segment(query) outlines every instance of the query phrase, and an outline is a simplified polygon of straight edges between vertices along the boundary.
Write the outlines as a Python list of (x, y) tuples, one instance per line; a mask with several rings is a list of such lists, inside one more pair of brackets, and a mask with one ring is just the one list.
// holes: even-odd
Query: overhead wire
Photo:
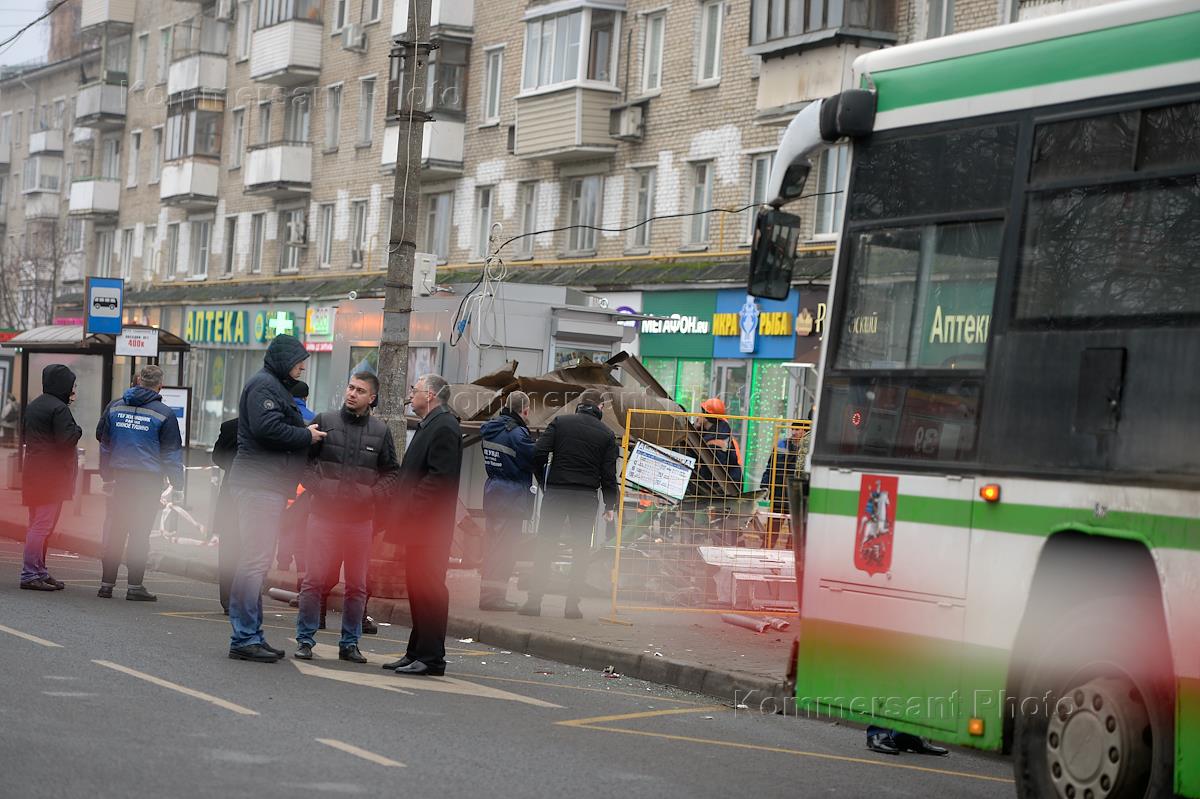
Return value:
[(69, 0), (61, 0), (40, 16), (22, 27), (17, 31), (6, 39), (0, 42), (0, 49), (14, 42), (27, 31), (35, 26), (49, 17), (59, 8), (66, 4)]

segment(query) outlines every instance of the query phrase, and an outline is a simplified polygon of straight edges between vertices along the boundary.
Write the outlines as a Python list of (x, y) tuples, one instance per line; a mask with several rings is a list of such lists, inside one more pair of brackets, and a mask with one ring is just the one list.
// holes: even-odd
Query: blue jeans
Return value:
[(45, 559), (48, 540), (56, 525), (60, 515), (62, 502), (45, 504), (28, 507), (29, 523), (26, 534), (20, 582), (24, 583), (46, 578), (48, 574), (45, 563)]
[(339, 572), (344, 566), (345, 582), (340, 647), (345, 648), (357, 644), (360, 638), (363, 613), (366, 600), (366, 582), (372, 530), (371, 520), (347, 521), (325, 518), (314, 514), (308, 517), (305, 556), (307, 569), (300, 592), (296, 639), (298, 643), (313, 645), (315, 632), (318, 628), (321, 598), (338, 582)]
[(262, 627), (262, 592), (267, 574), (273, 561), (281, 520), (286, 504), (286, 496), (277, 493), (256, 489), (235, 489), (237, 514), (240, 531), (240, 556), (230, 589), (229, 616), (232, 628), (231, 648), (241, 647), (265, 643)]

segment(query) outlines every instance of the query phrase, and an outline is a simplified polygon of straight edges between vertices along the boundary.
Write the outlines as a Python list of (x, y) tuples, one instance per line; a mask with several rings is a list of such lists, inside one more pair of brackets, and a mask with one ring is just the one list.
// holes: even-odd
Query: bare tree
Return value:
[(59, 223), (55, 221), (30, 225), (24, 238), (19, 245), (6, 247), (0, 258), (0, 327), (19, 329), (52, 324), (55, 310), (55, 303), (62, 271), (63, 246), (59, 238)]

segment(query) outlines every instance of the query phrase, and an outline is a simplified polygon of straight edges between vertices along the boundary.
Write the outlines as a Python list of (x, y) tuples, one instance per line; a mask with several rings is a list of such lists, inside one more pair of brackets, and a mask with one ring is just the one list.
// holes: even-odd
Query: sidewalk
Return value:
[[(723, 623), (719, 613), (703, 611), (621, 610), (619, 618), (631, 624), (615, 624), (600, 620), (611, 613), (609, 599), (583, 599), (584, 621), (562, 619), (563, 597), (547, 595), (541, 617), (532, 618), (510, 613), (478, 611), (477, 606), (479, 578), (475, 571), (450, 570), (447, 580), (451, 599), (449, 630), (450, 638), (469, 638), (497, 647), (591, 669), (613, 666), (619, 674), (709, 695), (733, 703), (736, 692), (756, 691), (749, 704), (774, 696), (782, 709), (787, 692), (783, 682), (794, 631), (757, 633)], [(103, 514), (103, 496), (85, 496), (78, 516), (72, 503), (66, 505), (51, 545), (92, 557), (99, 557)], [(176, 543), (152, 538), (150, 569), (215, 584), (217, 580), (217, 548)], [(18, 491), (8, 490), (6, 480), (0, 482), (0, 536), (23, 540), (26, 515)], [(369, 610), (374, 619), (408, 626), (410, 619), (406, 600), (371, 599)], [(296, 573), (272, 571), (269, 584), (295, 590)], [(333, 606), (340, 607), (340, 596), (334, 595)], [(524, 596), (510, 589), (510, 599)]]

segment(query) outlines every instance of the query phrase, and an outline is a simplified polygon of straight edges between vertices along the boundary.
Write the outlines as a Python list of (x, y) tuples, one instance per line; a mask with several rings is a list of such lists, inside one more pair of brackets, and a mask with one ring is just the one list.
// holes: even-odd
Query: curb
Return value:
[[(557, 634), (522, 629), (487, 620), (451, 614), (448, 619), (448, 635), (458, 638), (472, 638), (484, 644), (565, 664), (599, 671), (610, 665), (619, 673), (625, 676), (716, 698), (730, 704), (773, 701), (776, 707), (784, 707), (792, 697), (785, 682), (761, 675), (722, 670), (667, 658), (646, 655), (592, 641), (584, 641)], [(217, 583), (217, 571), (215, 567), (169, 553), (151, 553), (147, 569), (210, 583)], [(369, 604), (370, 613), (376, 620), (407, 626), (412, 623), (406, 600), (372, 599)], [(54, 546), (96, 558), (100, 557), (100, 546), (96, 541), (65, 533), (56, 533), (52, 540)], [(0, 523), (0, 536), (24, 541), (24, 530), (10, 523)], [(291, 590), (295, 589), (294, 578), (284, 578), (269, 574), (266, 585)], [(331, 597), (331, 606), (341, 609), (341, 594), (337, 590)]]

